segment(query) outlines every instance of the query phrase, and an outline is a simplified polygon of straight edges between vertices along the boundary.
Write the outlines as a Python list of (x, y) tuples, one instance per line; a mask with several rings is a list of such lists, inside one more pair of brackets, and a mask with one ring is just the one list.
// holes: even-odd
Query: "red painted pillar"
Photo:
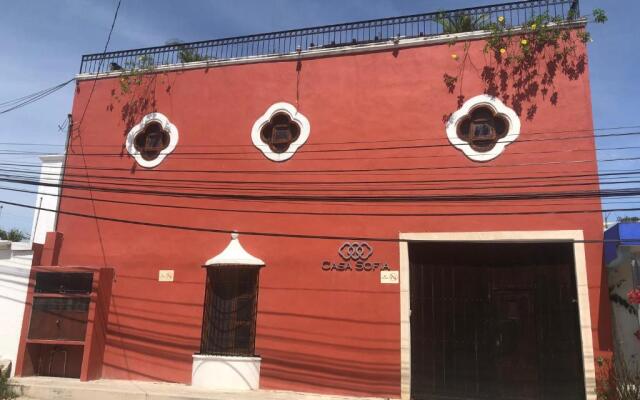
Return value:
[(62, 243), (63, 234), (60, 232), (47, 232), (44, 245), (40, 259), (40, 265), (45, 266), (53, 266), (58, 265), (58, 259)]

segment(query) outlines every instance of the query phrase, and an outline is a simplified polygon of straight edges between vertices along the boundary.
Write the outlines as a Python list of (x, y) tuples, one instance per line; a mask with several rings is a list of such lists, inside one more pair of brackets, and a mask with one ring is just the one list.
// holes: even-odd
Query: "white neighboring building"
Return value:
[[(0, 363), (12, 362), (11, 374), (13, 375), (22, 327), (24, 309), (30, 270), (33, 256), (32, 243), (44, 244), (46, 232), (54, 230), (57, 214), (52, 211), (43, 211), (35, 209), (31, 234), (32, 242), (20, 242), (0, 241)], [(64, 159), (63, 155), (40, 156), (42, 162), (39, 188), (35, 206), (57, 211), (59, 187), (43, 185), (43, 183), (56, 185), (60, 183), (62, 168)]]
[[(36, 207), (52, 210), (57, 210), (59, 200), (58, 196), (60, 191), (59, 187), (64, 159), (64, 155), (49, 155), (40, 157), (42, 163), (40, 177), (40, 184), (36, 201)], [(57, 212), (35, 209), (31, 234), (31, 239), (33, 243), (44, 244), (46, 233), (54, 230), (57, 216)]]
[(11, 371), (13, 376), (20, 335), (29, 275), (32, 259), (31, 243), (20, 242), (14, 243), (4, 240), (0, 244), (0, 352), (0, 364), (6, 364), (8, 360), (12, 366)]

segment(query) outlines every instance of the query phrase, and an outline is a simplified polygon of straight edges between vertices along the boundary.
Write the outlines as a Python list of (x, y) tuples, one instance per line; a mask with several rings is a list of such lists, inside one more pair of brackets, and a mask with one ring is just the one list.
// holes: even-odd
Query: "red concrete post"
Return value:
[(53, 266), (58, 265), (58, 259), (62, 242), (63, 234), (60, 232), (47, 232), (44, 247), (43, 246), (40, 262), (41, 266)]

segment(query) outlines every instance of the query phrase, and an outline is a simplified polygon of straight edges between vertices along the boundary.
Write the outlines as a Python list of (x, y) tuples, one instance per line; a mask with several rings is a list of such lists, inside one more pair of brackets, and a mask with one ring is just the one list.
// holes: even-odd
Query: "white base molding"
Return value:
[(260, 369), (261, 357), (255, 357), (207, 355), (193, 354), (192, 381), (192, 386), (197, 387), (215, 390), (257, 390), (259, 386)]

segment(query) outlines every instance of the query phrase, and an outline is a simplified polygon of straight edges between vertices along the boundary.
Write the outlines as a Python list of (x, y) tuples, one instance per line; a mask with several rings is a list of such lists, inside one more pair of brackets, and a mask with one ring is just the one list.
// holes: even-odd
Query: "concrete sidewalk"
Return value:
[(380, 398), (370, 398), (334, 396), (282, 391), (268, 391), (264, 390), (248, 392), (216, 392), (195, 388), (187, 385), (167, 383), (115, 380), (101, 380), (86, 382), (81, 382), (75, 379), (40, 377), (29, 377), (25, 378), (13, 378), (12, 382), (21, 394), (20, 400), (161, 400), (252, 400), (256, 399), (265, 400), (291, 400), (295, 399), (312, 400), (380, 400)]

